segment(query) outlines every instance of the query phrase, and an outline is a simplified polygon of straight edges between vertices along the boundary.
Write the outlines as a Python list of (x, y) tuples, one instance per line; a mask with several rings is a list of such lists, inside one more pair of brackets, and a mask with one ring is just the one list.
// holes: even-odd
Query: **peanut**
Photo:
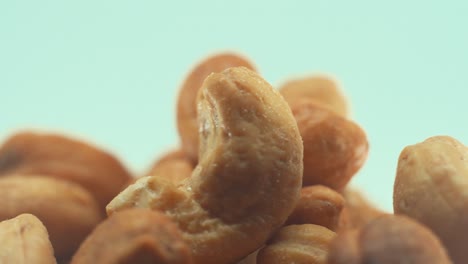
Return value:
[(38, 218), (30, 214), (22, 214), (11, 219), (0, 222), (0, 263), (9, 264), (56, 264), (56, 262), (52, 246), (49, 240), (47, 230)]
[(446, 136), (435, 136), (415, 145), (407, 146), (400, 154), (394, 188), (394, 209), (395, 213), (409, 216), (419, 221), (430, 228), (441, 239), (448, 251), (454, 263), (466, 263), (468, 259), (468, 251), (466, 251), (468, 224), (468, 149), (460, 142), (453, 138)]
[(228, 68), (241, 66), (246, 67), (252, 70), (255, 70), (254, 66), (247, 59), (235, 54), (227, 53), (220, 53), (206, 59), (197, 64), (185, 79), (180, 90), (177, 103), (177, 127), (181, 140), (183, 149), (192, 161), (197, 162), (199, 153), (198, 143), (199, 141), (198, 131), (199, 127), (197, 121), (197, 106), (196, 104), (198, 92), (207, 76), (214, 72), (220, 72)]
[[(198, 118), (200, 126), (200, 156), (199, 163), (189, 178), (181, 184), (177, 185), (161, 177), (143, 177), (123, 191), (107, 206), (108, 214), (130, 207), (141, 207), (161, 210), (177, 223), (192, 251), (195, 263), (231, 263), (239, 260), (262, 245), (272, 233), (284, 223), (293, 209), (299, 197), (301, 185), (303, 147), (297, 125), (287, 104), (278, 92), (254, 72), (244, 67), (237, 67), (209, 75), (203, 84), (198, 97)], [(272, 202), (271, 197), (277, 198)]]

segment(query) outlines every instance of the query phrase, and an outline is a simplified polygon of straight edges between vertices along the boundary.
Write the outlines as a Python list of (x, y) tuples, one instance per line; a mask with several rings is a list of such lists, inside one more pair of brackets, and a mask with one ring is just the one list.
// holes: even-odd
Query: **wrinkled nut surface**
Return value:
[(359, 228), (365, 225), (375, 219), (387, 213), (379, 209), (366, 199), (362, 193), (358, 190), (348, 187), (342, 193), (345, 200), (344, 207), (340, 216), (339, 223), (339, 229), (352, 229)]
[(177, 183), (187, 178), (191, 175), (195, 165), (187, 156), (185, 152), (181, 150), (176, 150), (168, 153), (164, 155), (155, 162), (151, 168), (145, 175), (146, 176), (156, 175), (164, 177), (176, 183)]
[(328, 76), (312, 76), (310, 77), (300, 78), (293, 80), (287, 82), (280, 87), (280, 92), (288, 103), (290, 105), (295, 105), (304, 99), (311, 99), (315, 102), (343, 117), (347, 117), (349, 114), (349, 106), (346, 97), (338, 86), (337, 81)]
[(334, 232), (322, 226), (310, 224), (305, 224), (303, 225), (292, 225), (281, 228), (268, 243), (265, 247), (260, 250), (257, 256), (257, 264), (282, 264), (286, 263), (305, 264), (326, 264), (329, 245), (336, 235)]
[(130, 179), (130, 175), (127, 171), (117, 159), (111, 155), (92, 146), (63, 136), (51, 134), (44, 134), (29, 132), (22, 132), (14, 135), (8, 139), (0, 148), (0, 175), (17, 174), (26, 175), (41, 175), (66, 180), (72, 181), (81, 185), (93, 194), (103, 210), (108, 202), (119, 193)]
[(398, 163), (397, 172), (394, 188), (394, 209), (395, 213), (408, 215), (429, 227), (441, 239), (448, 251), (454, 263), (465, 263), (468, 259), (468, 252), (467, 248), (468, 240), (468, 148), (455, 139), (447, 136), (436, 136), (414, 145), (408, 146), (401, 152)]
[(47, 230), (38, 218), (30, 214), (22, 214), (11, 219), (0, 222), (0, 263), (9, 264), (55, 264), (56, 262), (52, 246), (49, 240)]
[(408, 217), (391, 215), (385, 215), (372, 221), (360, 229), (345, 230), (338, 233), (338, 235), (331, 244), (329, 253), (328, 264), (365, 264), (372, 263), (387, 264), (404, 263), (421, 264), (434, 263), (441, 264), (452, 263), (442, 245), (438, 239), (429, 229)]
[(199, 128), (197, 120), (197, 95), (206, 77), (215, 72), (220, 72), (228, 68), (241, 66), (246, 67), (252, 70), (256, 70), (253, 64), (246, 59), (238, 55), (229, 53), (222, 53), (210, 57), (202, 61), (194, 67), (183, 83), (178, 96), (177, 107), (177, 127), (181, 140), (183, 149), (191, 160), (195, 162), (198, 160), (199, 150), (198, 146), (199, 140)]
[(293, 212), (289, 217), (286, 223), (287, 225), (296, 224), (313, 224), (323, 226), (333, 231), (337, 230), (340, 215), (344, 205), (344, 198), (337, 192), (327, 187), (320, 185), (315, 185), (313, 186), (309, 186), (302, 188), (300, 198)]
[(151, 264), (155, 263), (162, 264), (188, 264), (192, 263), (189, 249), (183, 240), (181, 234), (176, 225), (169, 220), (166, 216), (159, 212), (146, 209), (133, 208), (116, 213), (98, 225), (83, 243), (73, 258), (70, 264), (87, 264), (91, 263), (108, 264)]
[(212, 74), (206, 79), (200, 92), (198, 101), (200, 128), (200, 160), (191, 177), (178, 186), (161, 177), (145, 177), (140, 179), (117, 196), (107, 207), (109, 214), (130, 207), (147, 207), (163, 211), (178, 225), (191, 248), (196, 263), (232, 263), (239, 260), (262, 245), (274, 231), (284, 223), (299, 198), (301, 185), (303, 147), (297, 126), (288, 106), (280, 94), (258, 75), (245, 67), (238, 67)]
[(290, 106), (300, 131), (303, 140), (304, 148), (304, 164), (303, 185), (324, 185), (336, 190), (341, 191), (350, 180), (355, 173), (361, 168), (367, 158), (369, 146), (365, 132), (354, 122), (341, 117), (310, 100), (304, 100), (301, 102)]
[(46, 226), (58, 261), (67, 260), (72, 255), (79, 245), (92, 230), (102, 220), (102, 215), (96, 202), (89, 192), (78, 185), (73, 183), (52, 178), (35, 176), (23, 177), (9, 176), (0, 178), (0, 221), (12, 218), (23, 213), (29, 213), (35, 215)]

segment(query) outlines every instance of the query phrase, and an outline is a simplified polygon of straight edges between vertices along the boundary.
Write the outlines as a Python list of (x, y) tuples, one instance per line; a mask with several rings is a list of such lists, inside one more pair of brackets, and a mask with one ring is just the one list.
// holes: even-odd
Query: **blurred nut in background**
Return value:
[(151, 168), (144, 176), (153, 175), (159, 175), (168, 179), (169, 179), (175, 183), (179, 182), (189, 177), (194, 169), (195, 165), (187, 156), (185, 152), (181, 150), (175, 150), (165, 154), (161, 157), (153, 164)]
[(289, 105), (295, 105), (299, 103), (303, 100), (307, 100), (311, 99), (316, 103), (325, 108), (345, 118), (349, 116), (349, 106), (345, 96), (338, 86), (337, 81), (328, 76), (312, 76), (310, 77), (300, 78), (289, 81), (282, 85), (279, 90)]
[(342, 194), (345, 200), (344, 207), (340, 216), (339, 225), (340, 229), (350, 229), (359, 228), (365, 225), (371, 221), (387, 213), (379, 209), (372, 204), (366, 199), (361, 191), (354, 189), (350, 187), (347, 187)]
[(355, 174), (363, 165), (367, 158), (369, 147), (366, 134), (361, 127), (352, 121), (344, 118), (322, 107), (318, 104), (311, 100), (303, 100), (300, 102), (290, 106), (300, 131), (304, 147), (304, 164), (303, 185), (324, 185), (336, 190), (341, 191)]
[(342, 196), (335, 191), (327, 187), (320, 185), (303, 187), (301, 191), (301, 195), (292, 214), (288, 218), (286, 225), (297, 224), (295, 225), (306, 224), (313, 224), (323, 226), (333, 231), (336, 231), (339, 222), (339, 218), (345, 202)]
[(251, 70), (256, 70), (252, 63), (248, 61), (248, 59), (232, 53), (220, 53), (207, 58), (195, 65), (192, 70), (186, 78), (183, 83), (178, 96), (177, 105), (177, 126), (183, 149), (187, 154), (190, 159), (194, 162), (198, 162), (199, 149), (198, 145), (199, 137), (199, 128), (197, 120), (197, 105), (196, 100), (198, 92), (206, 78), (212, 73), (217, 73), (231, 67), (245, 67)]
[(68, 260), (85, 238), (102, 219), (102, 215), (96, 202), (90, 193), (80, 186), (74, 183), (47, 177), (33, 176), (28, 177), (14, 176), (0, 177), (0, 221), (12, 218), (23, 213), (29, 213), (35, 215), (46, 226), (58, 261)]
[(423, 264), (431, 263), (444, 264), (452, 263), (449, 258), (444, 248), (437, 237), (427, 228), (414, 220), (404, 216), (384, 215), (372, 221), (361, 228), (341, 231), (331, 244), (329, 253), (328, 264), (365, 264), (369, 263), (390, 264), (400, 263)]
[(394, 211), (398, 214), (404, 214), (417, 220), (430, 228), (441, 239), (448, 251), (454, 263), (467, 263), (468, 259), (468, 167), (468, 148), (455, 139), (447, 136), (436, 136), (414, 145), (408, 146), (402, 151), (399, 158), (396, 178), (394, 188)]
[(46, 229), (39, 219), (33, 215), (29, 214), (22, 214), (11, 219), (0, 222), (0, 263), (5, 264), (56, 264), (56, 261), (54, 257), (54, 251), (49, 240), (48, 234)]
[(267, 244), (265, 247), (260, 250), (257, 256), (257, 264), (283, 264), (287, 263), (304, 264), (327, 264), (328, 247), (332, 240), (335, 238), (336, 234), (327, 228), (318, 225), (308, 224), (302, 225), (292, 225), (286, 226), (280, 229)]
[(0, 175), (16, 174), (25, 176), (30, 175), (40, 175), (74, 182), (86, 189), (93, 195), (104, 212), (104, 208), (110, 200), (122, 190), (131, 177), (129, 173), (123, 166), (114, 156), (85, 143), (59, 135), (53, 134), (45, 134), (29, 132), (22, 132), (14, 135), (6, 140), (0, 148)]
[(166, 216), (159, 212), (146, 209), (139, 209), (135, 208), (118, 212), (114, 214), (97, 226), (81, 246), (72, 260), (71, 264), (88, 264), (92, 263), (107, 264), (150, 264), (154, 263), (167, 264), (191, 264), (192, 262), (189, 248), (184, 242), (181, 234), (176, 225), (169, 220)]

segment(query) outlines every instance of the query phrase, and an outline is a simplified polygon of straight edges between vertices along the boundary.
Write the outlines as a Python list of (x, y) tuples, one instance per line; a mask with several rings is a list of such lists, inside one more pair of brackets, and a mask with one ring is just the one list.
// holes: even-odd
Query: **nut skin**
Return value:
[(177, 183), (187, 178), (191, 175), (195, 165), (187, 156), (185, 152), (179, 149), (179, 150), (170, 151), (161, 157), (154, 163), (149, 171), (144, 176), (159, 175), (165, 177), (169, 179), (175, 183)]
[(191, 177), (177, 186), (162, 177), (143, 177), (120, 194), (107, 206), (108, 214), (130, 207), (147, 207), (163, 211), (179, 226), (185, 239), (190, 246), (196, 263), (233, 263), (259, 248), (277, 228), (281, 226), (293, 210), (300, 194), (301, 184), (303, 147), (297, 125), (287, 104), (278, 92), (254, 72), (244, 67), (234, 67), (219, 73), (213, 73), (205, 81), (199, 94), (198, 101), (200, 132), (200, 160)]
[(295, 105), (304, 99), (311, 99), (316, 103), (329, 110), (343, 117), (347, 117), (349, 114), (349, 106), (346, 98), (342, 91), (339, 88), (336, 80), (329, 76), (321, 75), (313, 76), (294, 79), (287, 82), (282, 85), (279, 90), (289, 105)]
[(77, 184), (52, 178), (36, 176), (23, 177), (21, 176), (8, 176), (0, 178), (0, 221), (9, 219), (23, 213), (29, 213), (35, 215), (47, 228), (52, 244), (54, 248), (56, 257), (59, 262), (68, 260), (81, 243), (92, 230), (102, 219), (102, 215), (95, 200), (90, 193)]
[(467, 190), (468, 184), (468, 148), (454, 138), (447, 136), (435, 136), (417, 144), (405, 147), (399, 157), (394, 188), (393, 203), (395, 213), (410, 216), (427, 226), (441, 239), (448, 251), (454, 263), (466, 263), (468, 256), (466, 245), (468, 241), (466, 234), (468, 230), (468, 194)]
[(207, 77), (214, 72), (220, 72), (231, 67), (246, 67), (252, 70), (256, 69), (248, 59), (236, 54), (230, 53), (219, 53), (206, 58), (195, 66), (186, 78), (181, 86), (177, 101), (177, 127), (180, 137), (183, 149), (191, 160), (196, 163), (198, 161), (199, 151), (198, 145), (199, 143), (199, 128), (197, 120), (197, 95), (206, 77)]
[(41, 175), (59, 179), (71, 181), (79, 184), (92, 193), (100, 205), (103, 211), (108, 202), (120, 192), (131, 178), (130, 174), (116, 158), (111, 155), (92, 146), (82, 142), (56, 134), (29, 132), (18, 132), (8, 139), (4, 143), (0, 148), (0, 175), (19, 174), (24, 176), (33, 175)]
[(356, 189), (348, 187), (342, 193), (345, 200), (344, 207), (341, 213), (339, 220), (339, 229), (352, 229), (359, 228), (365, 225), (371, 221), (387, 213), (377, 208), (372, 204), (364, 197), (363, 193)]
[(333, 231), (337, 230), (339, 221), (339, 218), (345, 202), (343, 197), (335, 191), (327, 187), (320, 185), (316, 185), (312, 186), (309, 186), (302, 188), (300, 198), (293, 212), (289, 217), (285, 225), (297, 224), (295, 225), (306, 224), (313, 224), (323, 226)]
[(273, 237), (264, 248), (260, 250), (257, 256), (257, 264), (281, 264), (285, 263), (308, 264), (327, 264), (328, 249), (329, 245), (336, 235), (334, 232), (322, 226), (310, 224), (306, 224), (302, 225), (291, 225), (281, 228)]
[(404, 216), (385, 215), (375, 219), (360, 229), (352, 229), (341, 231), (331, 244), (328, 257), (328, 264), (365, 264), (369, 263), (390, 264), (404, 264), (408, 263), (417, 264), (435, 263), (442, 264), (452, 263), (442, 245), (436, 236), (427, 228), (414, 220)]
[(148, 209), (134, 208), (115, 213), (96, 227), (83, 243), (73, 258), (70, 264), (86, 264), (90, 263), (109, 264), (150, 264), (154, 263), (165, 264), (192, 264), (190, 250), (183, 240), (182, 236), (176, 225), (172, 222), (162, 213)]
[(45, 227), (38, 218), (30, 214), (22, 214), (10, 219), (0, 222), (0, 263), (10, 264), (28, 264), (32, 263), (37, 264), (56, 264), (56, 261), (54, 257), (54, 252)]
[(314, 185), (324, 185), (338, 191), (342, 191), (351, 178), (363, 165), (367, 158), (369, 146), (366, 135), (362, 128), (351, 120), (348, 120), (322, 107), (313, 101), (305, 99), (299, 103), (290, 106), (300, 131), (304, 146), (304, 163), (303, 186)]

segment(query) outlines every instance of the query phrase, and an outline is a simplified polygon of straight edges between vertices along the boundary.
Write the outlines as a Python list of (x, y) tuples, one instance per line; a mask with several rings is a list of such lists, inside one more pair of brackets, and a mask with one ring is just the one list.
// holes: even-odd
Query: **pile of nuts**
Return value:
[(364, 130), (349, 117), (348, 102), (334, 80), (326, 76), (315, 76), (293, 80), (276, 89), (260, 76), (251, 62), (235, 54), (223, 53), (208, 58), (197, 65), (182, 84), (177, 103), (177, 124), (181, 142), (180, 147), (160, 157), (144, 175), (133, 175), (112, 155), (89, 144), (60, 135), (25, 131), (11, 136), (0, 147), (0, 263), (40, 263), (103, 264), (146, 263), (187, 264), (191, 263), (242, 264), (318, 263), (322, 264), (409, 263), (468, 263), (468, 251), (464, 249), (467, 242), (468, 216), (465, 212), (468, 202), (468, 150), (463, 144), (448, 136), (438, 136), (405, 148), (399, 158), (394, 189), (394, 214), (384, 212), (371, 205), (360, 192), (349, 187), (348, 183), (363, 165), (367, 157), (369, 145)]

